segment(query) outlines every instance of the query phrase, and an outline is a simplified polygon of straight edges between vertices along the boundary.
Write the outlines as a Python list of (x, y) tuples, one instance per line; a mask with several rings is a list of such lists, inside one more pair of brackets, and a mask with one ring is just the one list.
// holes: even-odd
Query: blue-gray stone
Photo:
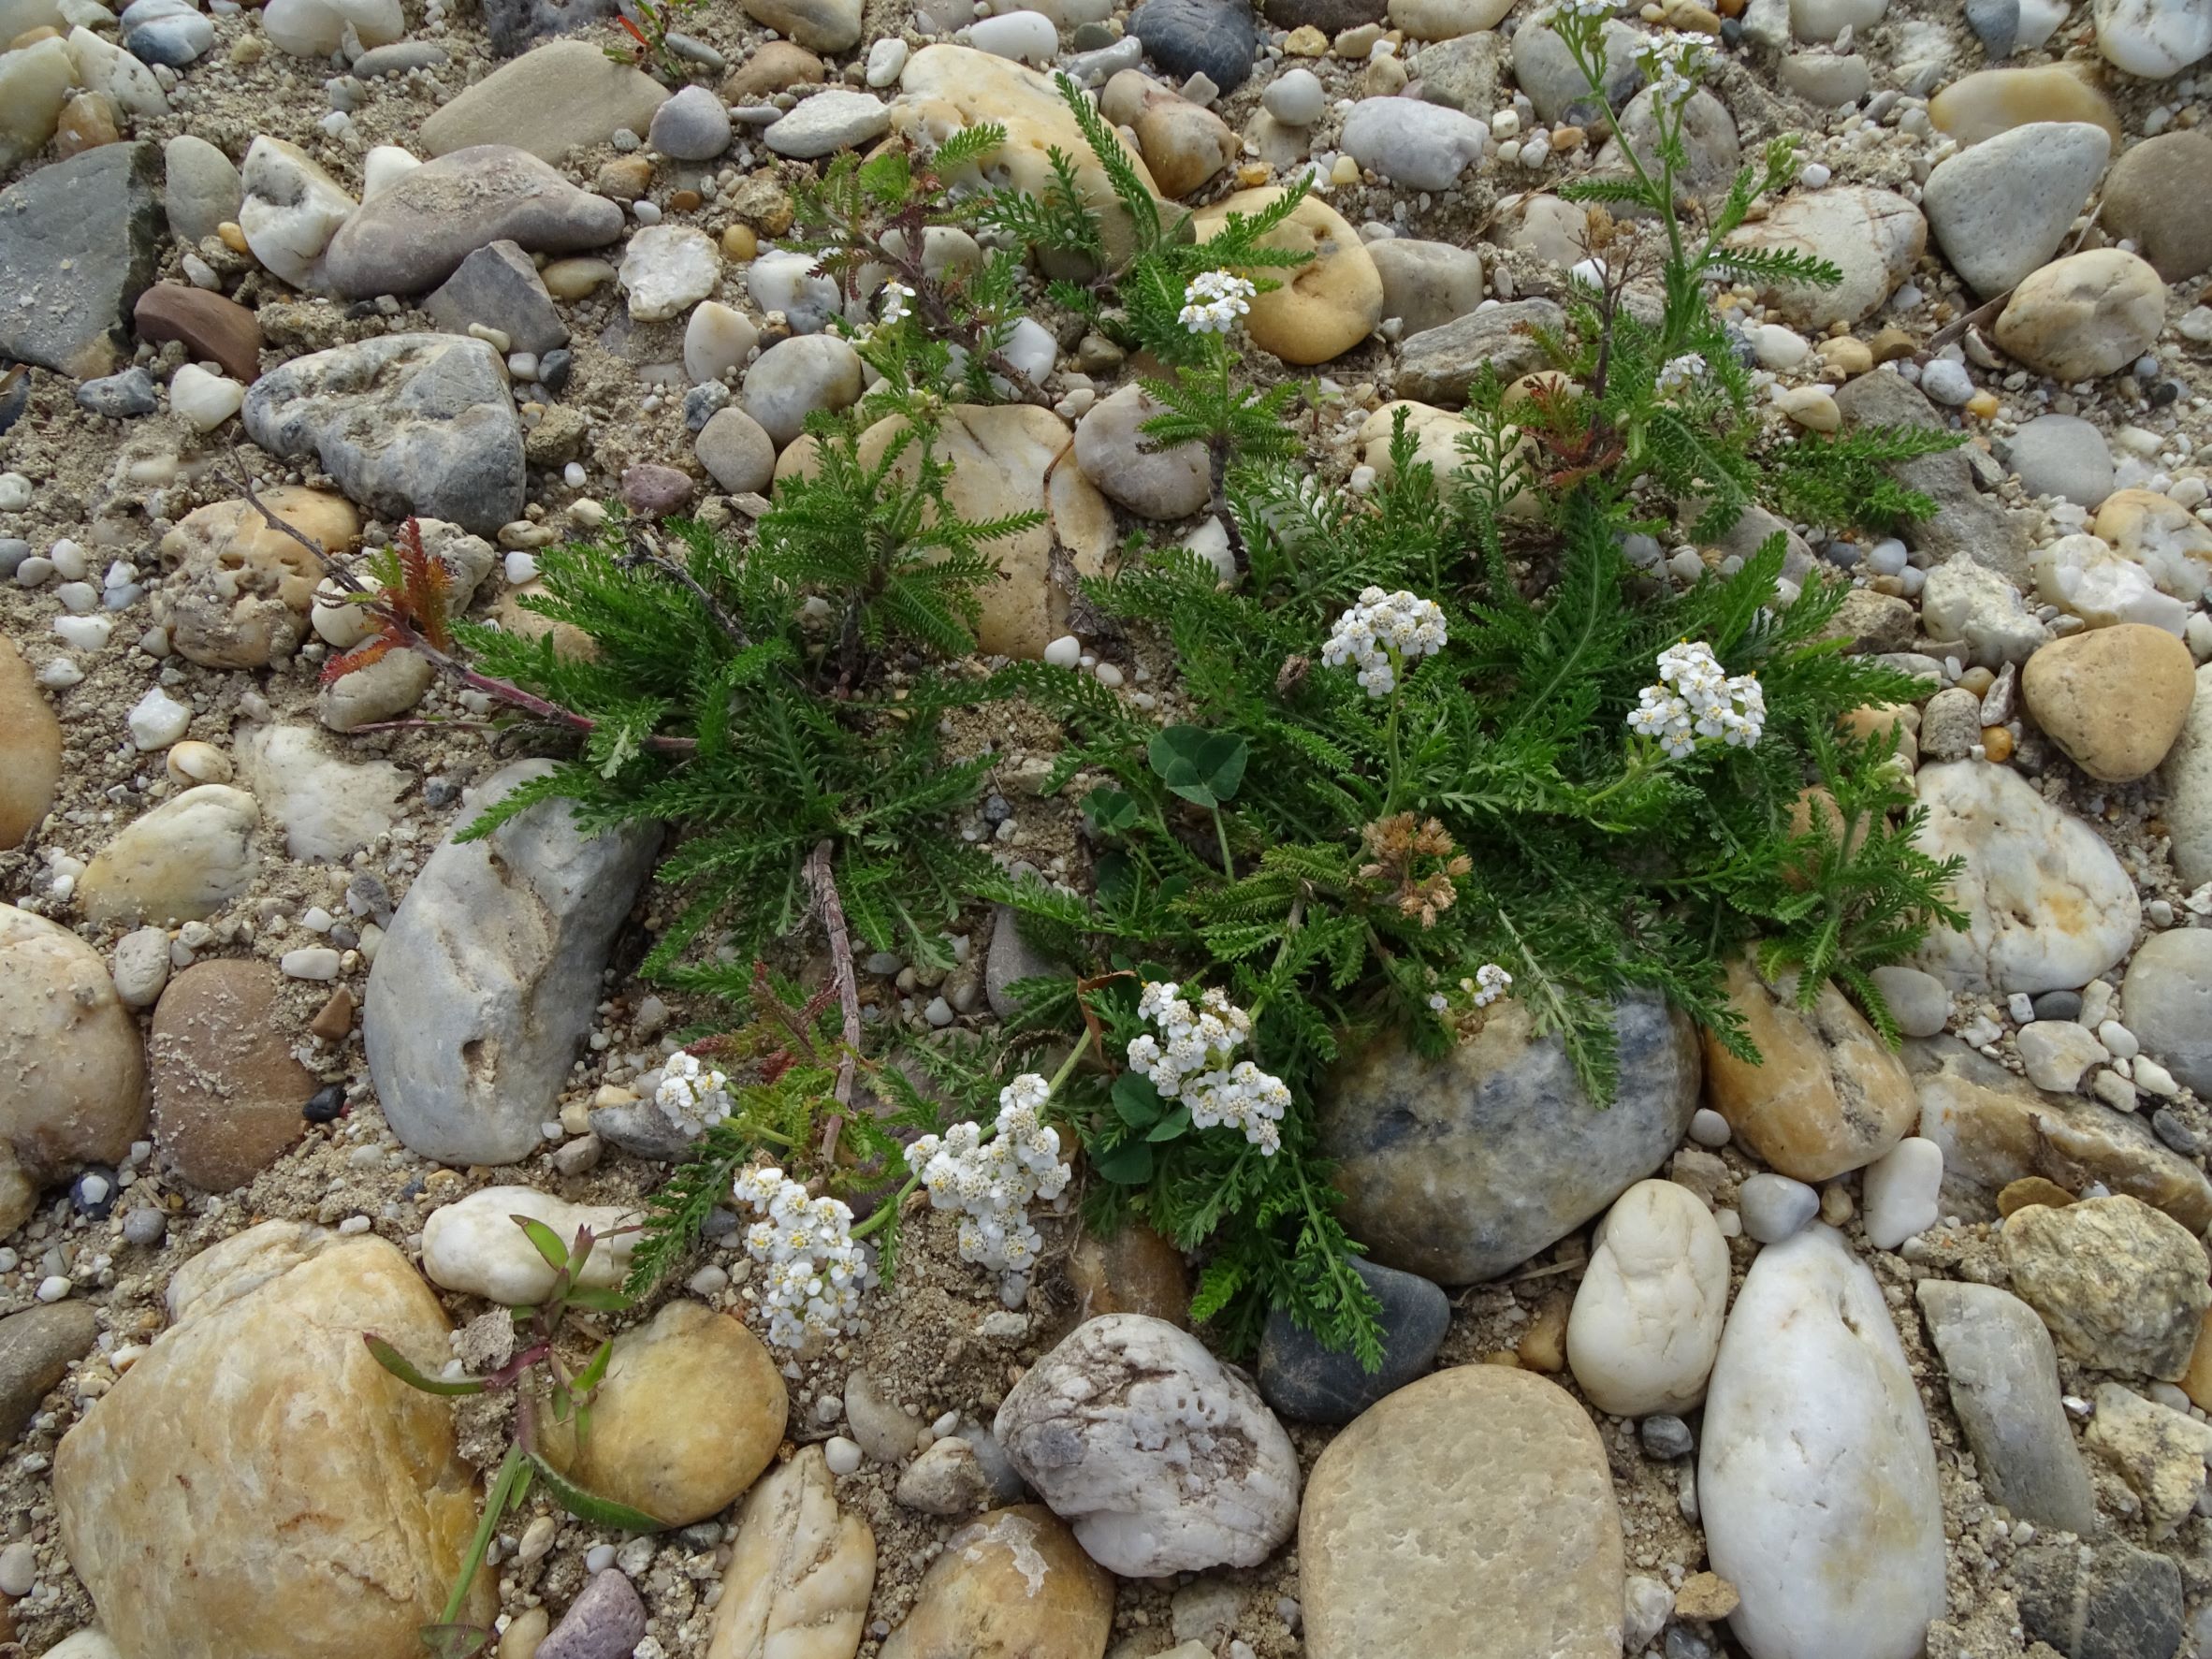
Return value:
[(1202, 73), (1224, 94), (1240, 87), (1250, 75), (1258, 40), (1256, 19), (1246, 0), (1145, 0), (1130, 17), (1129, 29), (1159, 69), (1179, 80)]
[(2170, 1558), (2117, 1540), (2091, 1548), (2070, 1542), (2055, 1541), (2031, 1545), (2016, 1553), (2013, 1566), (2016, 1597), (2026, 1634), (2073, 1659), (2172, 1659), (2181, 1646), (2185, 1608), (2179, 1567)]
[(1679, 1417), (1667, 1414), (1654, 1414), (1640, 1420), (1639, 1436), (1644, 1449), (1649, 1456), (1663, 1462), (1676, 1461), (1689, 1456), (1695, 1448), (1694, 1436), (1686, 1422)]
[(538, 41), (575, 31), (615, 15), (618, 8), (617, 0), (485, 0), (483, 10), (486, 27), (494, 53), (504, 58), (519, 54)]
[(134, 367), (115, 374), (80, 384), (75, 394), (75, 402), (94, 415), (107, 418), (127, 418), (149, 415), (158, 409), (158, 400), (151, 376), (144, 368)]
[(1681, 1142), (1699, 1099), (1703, 1066), (1692, 1022), (1653, 993), (1638, 993), (1617, 1002), (1614, 1022), (1620, 1072), (1615, 1100), (1603, 1110), (1592, 1102), (1557, 1037), (1536, 1038), (1529, 1010), (1512, 998), (1494, 1006), (1481, 1030), (1436, 1059), (1421, 1059), (1394, 1038), (1379, 1041), (1342, 1063), (1324, 1086), (1318, 1104), (1319, 1150), (1337, 1164), (1334, 1181), (1345, 1196), (1343, 1220), (1375, 1260), (1452, 1286), (1492, 1278), (1537, 1253), (1594, 1216), (1632, 1184), (1652, 1173)]
[(2082, 1011), (2083, 1000), (2079, 991), (2057, 990), (2044, 993), (2033, 999), (2032, 1005), (2037, 1021), (2076, 1021)]
[(1427, 1371), (1450, 1325), (1450, 1302), (1441, 1288), (1427, 1279), (1355, 1258), (1351, 1265), (1381, 1305), (1383, 1361), (1379, 1371), (1370, 1374), (1353, 1354), (1332, 1350), (1278, 1307), (1267, 1319), (1258, 1359), (1258, 1383), (1267, 1403), (1284, 1416), (1314, 1423), (1345, 1423)]
[(1746, 1178), (1739, 1188), (1738, 1208), (1747, 1234), (1760, 1244), (1778, 1244), (1803, 1230), (1819, 1211), (1819, 1194), (1811, 1186), (1787, 1176), (1763, 1171)]
[(175, 68), (189, 65), (205, 53), (212, 43), (212, 26), (206, 18), (193, 13), (160, 15), (128, 31), (123, 38), (124, 51), (146, 65), (158, 65)]
[(2016, 45), (2020, 19), (2019, 0), (1966, 0), (1965, 14), (1968, 25), (1981, 42), (1988, 60), (1994, 63), (2010, 55)]
[(32, 171), (0, 192), (0, 357), (82, 379), (109, 373), (127, 358), (128, 324), (137, 298), (153, 281), (156, 263), (160, 170), (156, 146), (143, 141), (105, 145)]

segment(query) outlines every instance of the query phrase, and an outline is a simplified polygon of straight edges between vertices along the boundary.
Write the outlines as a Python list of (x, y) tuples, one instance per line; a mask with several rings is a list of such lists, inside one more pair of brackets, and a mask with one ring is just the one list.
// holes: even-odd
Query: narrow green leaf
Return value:
[(413, 1388), (427, 1393), (443, 1396), (464, 1396), (483, 1393), (486, 1386), (479, 1380), (468, 1379), (454, 1381), (433, 1378), (418, 1369), (386, 1340), (371, 1333), (364, 1333), (364, 1340), (372, 1357), (386, 1371)]
[(592, 1492), (564, 1477), (537, 1453), (529, 1454), (530, 1463), (539, 1481), (560, 1506), (569, 1513), (594, 1524), (637, 1533), (649, 1533), (663, 1530), (663, 1523), (646, 1513)]
[(557, 1233), (543, 1222), (522, 1215), (513, 1215), (510, 1218), (521, 1229), (543, 1259), (558, 1272), (569, 1266), (569, 1253)]

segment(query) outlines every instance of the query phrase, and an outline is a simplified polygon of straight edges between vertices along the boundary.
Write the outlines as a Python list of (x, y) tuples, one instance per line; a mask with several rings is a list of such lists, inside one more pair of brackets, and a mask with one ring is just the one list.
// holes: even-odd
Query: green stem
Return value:
[(1233, 861), (1223, 818), (1217, 806), (1210, 809), (1212, 814), (1222, 861), (1223, 875), (1230, 880), (1234, 880)]
[(1594, 807), (1637, 779), (1657, 762), (1656, 749), (1640, 745), (1632, 749), (1629, 763), (1621, 777), (1606, 787), (1584, 798), (1584, 808)]
[(513, 1489), (528, 1465), (520, 1445), (511, 1445), (500, 1465), (460, 1572), (439, 1623), (449, 1625), (458, 1620), (499, 1524), (503, 1518)]
[(1388, 818), (1391, 813), (1397, 798), (1401, 767), (1399, 729), (1402, 700), (1404, 669), (1397, 651), (1393, 648), (1389, 652), (1393, 671), (1393, 685), (1386, 733), (1389, 759), (1389, 768), (1384, 803), (1379, 816)]

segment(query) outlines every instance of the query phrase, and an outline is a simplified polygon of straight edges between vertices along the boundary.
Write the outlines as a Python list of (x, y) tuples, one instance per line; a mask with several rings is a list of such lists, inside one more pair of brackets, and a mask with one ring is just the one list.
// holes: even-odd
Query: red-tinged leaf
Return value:
[(373, 1359), (386, 1371), (409, 1386), (426, 1393), (446, 1396), (478, 1395), (486, 1390), (487, 1382), (473, 1379), (451, 1381), (431, 1377), (418, 1369), (386, 1340), (371, 1333), (364, 1333), (364, 1340)]
[(443, 560), (429, 557), (423, 545), (418, 519), (411, 517), (402, 527), (399, 551), (403, 588), (402, 601), (409, 617), (431, 645), (443, 651), (451, 648), (448, 623), (451, 577)]
[[(326, 661), (321, 675), (321, 683), (328, 686), (348, 674), (372, 666), (403, 642), (393, 633), (386, 632), (372, 637), (358, 647)], [(388, 630), (389, 622), (383, 624)]]

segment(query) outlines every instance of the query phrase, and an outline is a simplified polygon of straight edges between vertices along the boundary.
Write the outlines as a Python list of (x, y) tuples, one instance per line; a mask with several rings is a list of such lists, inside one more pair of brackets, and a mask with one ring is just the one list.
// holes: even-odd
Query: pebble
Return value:
[(2195, 694), (2195, 663), (2186, 645), (2159, 627), (2122, 622), (2051, 642), (2033, 653), (2021, 676), (2020, 688), (2027, 708), (2048, 736), (2091, 777), (2106, 782), (2131, 782), (2150, 773), (2165, 759), (2182, 731)]
[[(2156, 1069), (2201, 1096), (2212, 1090), (2212, 930), (2187, 927), (2158, 934), (2144, 941), (2130, 964), (2121, 990), (2128, 1032), (2159, 1063)], [(2137, 1082), (2143, 1082), (2143, 1061), (2136, 1061)]]
[(642, 228), (633, 236), (618, 271), (618, 282), (627, 298), (631, 317), (639, 322), (662, 321), (677, 316), (711, 294), (721, 277), (720, 256), (711, 238), (689, 226), (657, 225)]
[(1326, 91), (1318, 78), (1310, 69), (1293, 68), (1275, 77), (1262, 92), (1261, 102), (1267, 112), (1288, 126), (1308, 127), (1318, 122), (1327, 107)]
[(135, 746), (141, 753), (162, 750), (184, 737), (194, 714), (192, 708), (157, 686), (149, 690), (130, 709), (125, 720)]
[(1584, 1393), (1599, 1410), (1629, 1419), (1659, 1412), (1681, 1414), (1699, 1404), (1721, 1337), (1729, 1274), (1727, 1247), (1708, 1206), (1685, 1187), (1670, 1181), (1646, 1180), (1632, 1186), (1613, 1204), (1596, 1230), (1587, 1269), (1576, 1294), (1566, 1332), (1566, 1360)]
[(1761, 1171), (1746, 1177), (1739, 1187), (1738, 1206), (1746, 1234), (1760, 1244), (1777, 1244), (1797, 1234), (1812, 1222), (1820, 1208), (1820, 1195), (1812, 1186), (1772, 1172)]
[[(1943, 160), (1928, 174), (1921, 203), (1938, 244), (1970, 287), (1985, 298), (2006, 293), (2045, 263), (2059, 247), (2103, 174), (2115, 145), (2103, 126), (2082, 122), (2035, 122), (2008, 129)], [(1922, 387), (1940, 401), (1964, 402), (1937, 396), (1924, 374)]]
[(693, 85), (681, 88), (654, 112), (647, 136), (650, 146), (675, 160), (691, 162), (712, 160), (728, 149), (732, 135), (731, 120), (721, 100), (705, 87)]
[(2021, 282), (1994, 324), (1994, 340), (2007, 353), (2038, 373), (2069, 383), (2113, 374), (2133, 363), (2155, 342), (2164, 325), (2165, 288), (2156, 270), (2140, 257), (2112, 247), (2070, 255), (2042, 267)]
[(1258, 39), (1252, 9), (1244, 0), (1144, 0), (1129, 16), (1128, 33), (1141, 42), (1144, 51), (1164, 72), (1179, 80), (1201, 74), (1223, 94), (1234, 93), (1251, 75)]
[(2212, 1296), (2204, 1244), (2182, 1225), (2133, 1197), (2118, 1195), (2086, 1200), (2059, 1209), (2037, 1204), (2016, 1211), (2005, 1222), (2000, 1236), (2014, 1291), (2041, 1316), (2064, 1353), (2085, 1362), (2173, 1381), (2185, 1374)]
[(1934, 1225), (1939, 1215), (1939, 1192), (1943, 1172), (1943, 1151), (1934, 1142), (1912, 1135), (1868, 1167), (1863, 1177), (1864, 1225), (1869, 1242), (1879, 1249), (1893, 1250), (1910, 1238)]
[(1398, 98), (1362, 98), (1345, 119), (1340, 140), (1361, 167), (1371, 168), (1404, 187), (1440, 192), (1452, 186), (1465, 169), (1479, 161), (1490, 138), (1487, 126), (1468, 114), (1435, 104)]
[(761, 140), (778, 155), (798, 159), (814, 159), (866, 143), (882, 136), (890, 127), (889, 109), (869, 93), (854, 90), (828, 90), (807, 98), (767, 128)]
[(1298, 1420), (1332, 1423), (1348, 1422), (1380, 1400), (1427, 1372), (1450, 1325), (1450, 1304), (1443, 1290), (1429, 1280), (1357, 1259), (1352, 1267), (1380, 1304), (1383, 1353), (1381, 1368), (1370, 1373), (1354, 1356), (1331, 1350), (1279, 1309), (1269, 1314), (1256, 1368), (1261, 1394), (1279, 1414)]

